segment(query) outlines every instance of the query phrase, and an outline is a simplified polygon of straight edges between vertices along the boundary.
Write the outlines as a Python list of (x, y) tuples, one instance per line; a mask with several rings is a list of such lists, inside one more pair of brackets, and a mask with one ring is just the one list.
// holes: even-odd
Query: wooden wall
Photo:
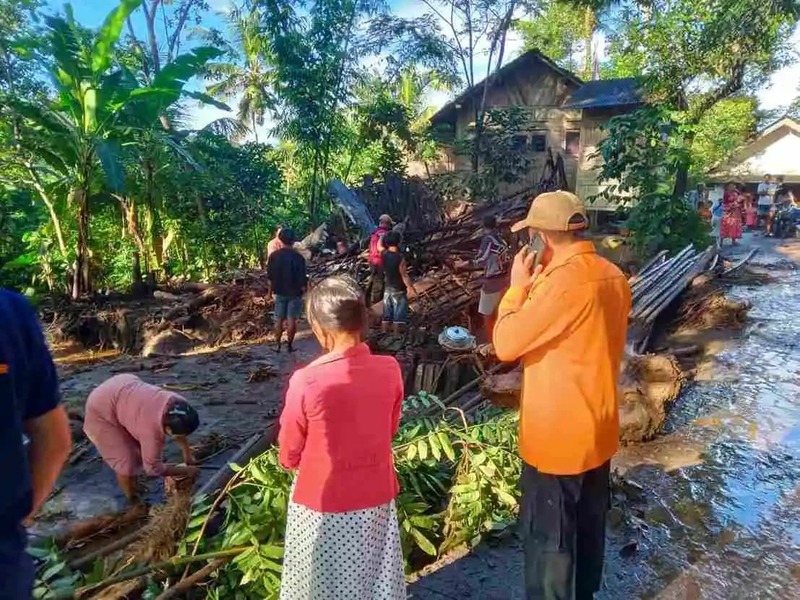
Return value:
[[(581, 132), (581, 153), (575, 191), (578, 196), (586, 200), (602, 191), (609, 184), (599, 185), (597, 178), (598, 169), (603, 160), (595, 155), (601, 142), (607, 135), (602, 129), (609, 119), (625, 111), (618, 109), (594, 109), (582, 111)], [(599, 199), (590, 205), (593, 209), (602, 210), (615, 210), (618, 206)]]
[[(487, 108), (524, 107), (528, 113), (526, 130), (520, 133), (525, 137), (524, 150), (532, 160), (528, 171), (516, 184), (503, 186), (497, 193), (501, 197), (535, 186), (540, 180), (545, 165), (547, 147), (563, 155), (569, 188), (585, 199), (600, 192), (596, 171), (598, 160), (591, 158), (604, 135), (600, 128), (608, 119), (622, 111), (613, 109), (583, 111), (561, 107), (564, 101), (578, 86), (544, 64), (533, 61), (524, 68), (517, 68), (499, 78), (487, 95)], [(480, 94), (473, 99), (466, 100), (452, 115), (456, 139), (470, 132), (474, 122), (475, 104), (480, 102)], [(471, 167), (469, 156), (456, 156), (451, 148), (445, 147), (438, 162), (427, 165), (430, 174), (460, 170), (468, 171)], [(575, 154), (567, 152), (567, 132), (579, 135), (579, 145)], [(422, 164), (410, 164), (408, 173), (423, 176), (427, 173)], [(599, 201), (592, 204), (592, 208), (612, 211), (615, 207)], [(541, 136), (545, 138), (545, 147), (540, 146)]]

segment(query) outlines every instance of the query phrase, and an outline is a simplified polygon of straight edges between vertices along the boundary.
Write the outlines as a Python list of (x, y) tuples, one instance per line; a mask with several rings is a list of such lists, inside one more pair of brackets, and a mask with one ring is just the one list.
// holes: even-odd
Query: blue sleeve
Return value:
[(25, 298), (17, 295), (14, 307), (21, 333), (20, 337), (26, 347), (20, 349), (25, 357), (24, 370), (21, 375), (26, 380), (20, 389), (24, 390), (21, 404), (23, 408), (22, 415), (23, 421), (37, 418), (53, 410), (60, 402), (60, 394), (56, 369), (43, 335), (36, 312)]

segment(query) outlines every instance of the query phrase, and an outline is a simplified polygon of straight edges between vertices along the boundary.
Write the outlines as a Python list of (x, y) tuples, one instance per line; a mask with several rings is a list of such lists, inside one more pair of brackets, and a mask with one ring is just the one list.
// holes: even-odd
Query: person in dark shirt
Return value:
[(405, 258), (399, 248), (401, 240), (400, 234), (392, 231), (383, 235), (383, 244), (386, 248), (382, 254), (382, 262), (384, 277), (383, 313), (382, 322), (382, 332), (388, 332), (391, 326), (395, 334), (399, 334), (408, 319), (408, 288), (417, 293), (408, 274)]
[(285, 324), (287, 338), (287, 348), (289, 352), (293, 352), (293, 342), (296, 334), (297, 320), (303, 308), (302, 298), (307, 286), (306, 262), (302, 255), (293, 248), (295, 237), (292, 229), (283, 228), (280, 233), (279, 238), (284, 247), (272, 253), (267, 264), (267, 275), (270, 285), (270, 293), (275, 295), (275, 330), (277, 349), (280, 353), (283, 332)]
[(56, 370), (43, 337), (36, 313), (25, 298), (7, 290), (0, 289), (0, 457), (0, 573), (0, 597), (4, 600), (30, 600), (32, 593), (34, 566), (26, 550), (27, 536), (24, 527), (38, 511), (52, 491), (72, 446), (68, 417), (60, 401)]

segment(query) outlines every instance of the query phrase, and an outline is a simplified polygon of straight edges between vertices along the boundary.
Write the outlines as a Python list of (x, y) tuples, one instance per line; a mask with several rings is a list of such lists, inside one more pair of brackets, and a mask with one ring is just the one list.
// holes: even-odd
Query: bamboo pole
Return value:
[[(94, 593), (115, 584), (120, 583), (146, 575), (152, 572), (185, 565), (206, 560), (223, 558), (230, 559), (251, 548), (251, 546), (242, 546), (188, 557), (174, 557), (161, 562), (141, 567), (107, 578), (100, 582), (80, 588), (73, 594), (77, 598), (86, 598), (87, 594)], [(71, 593), (64, 595), (56, 596), (54, 600), (65, 600), (72, 597)]]

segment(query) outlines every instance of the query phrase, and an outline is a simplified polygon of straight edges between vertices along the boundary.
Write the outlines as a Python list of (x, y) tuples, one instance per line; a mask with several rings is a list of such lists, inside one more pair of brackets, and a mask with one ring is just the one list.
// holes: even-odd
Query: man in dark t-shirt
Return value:
[(401, 240), (400, 234), (392, 231), (384, 235), (383, 244), (386, 248), (382, 254), (382, 263), (384, 278), (383, 313), (382, 322), (382, 332), (388, 332), (391, 326), (395, 334), (399, 334), (408, 321), (408, 290), (411, 289), (416, 295), (416, 291), (407, 272), (407, 267), (404, 255), (399, 248)]
[(275, 304), (275, 332), (277, 349), (280, 353), (283, 332), (285, 324), (287, 336), (287, 348), (289, 352), (293, 352), (293, 343), (297, 328), (297, 320), (303, 308), (302, 298), (308, 283), (305, 258), (293, 248), (295, 238), (292, 229), (285, 228), (279, 233), (279, 238), (284, 247), (275, 251), (271, 254), (267, 264), (267, 275), (270, 285), (270, 292), (274, 294)]
[(35, 312), (25, 298), (0, 288), (0, 458), (0, 581), (0, 600), (30, 600), (35, 572), (30, 557), (26, 552), (27, 535), (24, 526), (40, 508), (52, 491), (57, 478), (71, 450), (71, 436), (67, 414), (60, 402), (56, 371), (42, 334)]

